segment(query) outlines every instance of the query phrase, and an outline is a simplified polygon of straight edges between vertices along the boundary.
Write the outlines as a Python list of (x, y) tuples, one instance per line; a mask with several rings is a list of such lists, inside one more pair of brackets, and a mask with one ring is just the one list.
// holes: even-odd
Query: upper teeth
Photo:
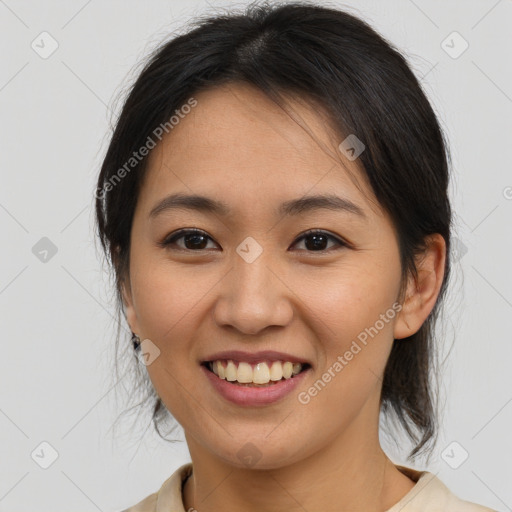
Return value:
[(242, 362), (236, 363), (232, 360), (225, 361), (217, 360), (209, 363), (210, 368), (219, 378), (242, 383), (266, 384), (270, 381), (278, 381), (283, 378), (288, 379), (297, 374), (302, 370), (303, 366), (301, 363), (297, 363), (276, 361), (272, 362), (270, 369), (266, 362), (262, 362), (252, 365), (246, 362)]

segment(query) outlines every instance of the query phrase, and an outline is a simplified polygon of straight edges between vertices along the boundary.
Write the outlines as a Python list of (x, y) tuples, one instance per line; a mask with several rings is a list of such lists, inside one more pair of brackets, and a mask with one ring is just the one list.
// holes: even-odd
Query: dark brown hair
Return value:
[[(389, 213), (399, 238), (403, 293), (409, 273), (417, 279), (415, 257), (424, 250), (428, 234), (440, 233), (447, 245), (444, 280), (435, 307), (418, 332), (408, 338), (395, 341), (384, 374), (381, 399), (381, 411), (394, 414), (415, 446), (408, 458), (413, 458), (424, 451), (435, 439), (437, 431), (435, 380), (431, 380), (435, 366), (436, 347), (433, 328), (445, 294), (450, 268), (450, 245), (451, 209), (447, 191), (449, 179), (449, 153), (439, 122), (419, 82), (398, 50), (361, 19), (339, 9), (302, 2), (281, 4), (273, 2), (251, 4), (242, 12), (231, 12), (197, 19), (188, 31), (159, 46), (149, 57), (126, 97), (98, 177), (96, 197), (96, 219), (99, 239), (115, 273), (118, 314), (122, 311), (121, 283), (129, 274), (129, 252), (132, 221), (148, 158), (142, 158), (127, 169), (126, 164), (137, 150), (147, 144), (148, 138), (195, 94), (204, 89), (231, 82), (251, 83), (277, 102), (292, 94), (322, 105), (342, 138), (354, 133), (366, 145), (358, 160), (381, 207)], [(122, 348), (138, 369), (140, 387), (152, 402), (154, 426), (160, 435), (158, 424), (168, 413), (133, 354), (132, 344), (128, 341)], [(123, 179), (112, 180), (124, 165)]]

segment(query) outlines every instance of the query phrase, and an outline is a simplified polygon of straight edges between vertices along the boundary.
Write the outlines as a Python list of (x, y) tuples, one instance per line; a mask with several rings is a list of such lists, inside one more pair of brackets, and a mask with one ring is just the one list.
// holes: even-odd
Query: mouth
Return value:
[(256, 363), (252, 363), (241, 361), (237, 361), (230, 359), (222, 359), (213, 361), (204, 361), (200, 364), (220, 380), (224, 380), (238, 386), (243, 387), (259, 388), (275, 386), (280, 382), (292, 379), (310, 369), (311, 365), (308, 363), (300, 363), (288, 361), (261, 361)]

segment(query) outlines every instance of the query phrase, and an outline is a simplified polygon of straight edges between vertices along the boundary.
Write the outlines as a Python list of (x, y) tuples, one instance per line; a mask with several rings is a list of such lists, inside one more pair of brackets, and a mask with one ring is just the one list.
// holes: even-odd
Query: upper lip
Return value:
[(242, 362), (255, 363), (261, 362), (266, 360), (273, 361), (288, 361), (294, 363), (308, 363), (311, 367), (311, 363), (306, 359), (282, 352), (270, 350), (255, 352), (249, 352), (237, 350), (230, 351), (226, 351), (218, 352), (206, 357), (202, 362), (207, 362), (219, 360), (230, 360)]

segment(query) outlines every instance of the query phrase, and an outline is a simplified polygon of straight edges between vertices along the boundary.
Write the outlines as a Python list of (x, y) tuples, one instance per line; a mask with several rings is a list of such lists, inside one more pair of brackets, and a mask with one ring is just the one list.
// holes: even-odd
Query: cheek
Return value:
[(172, 342), (173, 348), (177, 348), (181, 340), (187, 340), (183, 333), (194, 326), (194, 317), (200, 312), (202, 301), (207, 300), (207, 295), (218, 279), (211, 271), (200, 272), (196, 269), (172, 266), (168, 262), (156, 261), (152, 262), (148, 259), (135, 274), (135, 305), (139, 322), (144, 336), (157, 341), (167, 347)]
[(354, 265), (348, 266), (321, 280), (302, 281), (294, 290), (300, 298), (311, 322), (309, 327), (315, 340), (319, 365), (314, 380), (302, 390), (301, 403), (311, 402), (304, 406), (312, 416), (322, 418), (320, 427), (325, 434), (334, 435), (340, 430), (340, 424), (346, 425), (357, 415), (370, 396), (375, 398), (393, 342), (393, 325), (396, 312), (392, 307), (398, 287), (398, 269), (390, 268), (384, 274), (378, 265), (368, 265), (361, 267)]
[[(388, 266), (383, 265), (381, 261), (371, 260), (369, 256), (355, 255), (353, 259), (349, 260), (330, 272), (319, 272), (315, 275), (306, 273), (294, 281), (293, 289), (304, 305), (305, 314), (315, 322), (315, 331), (321, 333), (323, 346), (329, 350), (340, 350), (350, 346), (350, 342), (378, 322), (378, 329), (383, 336), (388, 336), (392, 328), (392, 319), (395, 313), (392, 309), (399, 288), (399, 267), (390, 262)], [(384, 325), (379, 320), (388, 312)]]
[(207, 294), (216, 281), (213, 277), (202, 279), (188, 269), (181, 272), (167, 262), (149, 261), (149, 258), (135, 274), (135, 305), (142, 334), (156, 344), (160, 351), (159, 356), (146, 368), (155, 390), (173, 417), (182, 425), (197, 425), (204, 421), (202, 398), (197, 393), (195, 383), (200, 370), (193, 358), (190, 341), (197, 335), (197, 330), (201, 324), (202, 300), (207, 300)]

